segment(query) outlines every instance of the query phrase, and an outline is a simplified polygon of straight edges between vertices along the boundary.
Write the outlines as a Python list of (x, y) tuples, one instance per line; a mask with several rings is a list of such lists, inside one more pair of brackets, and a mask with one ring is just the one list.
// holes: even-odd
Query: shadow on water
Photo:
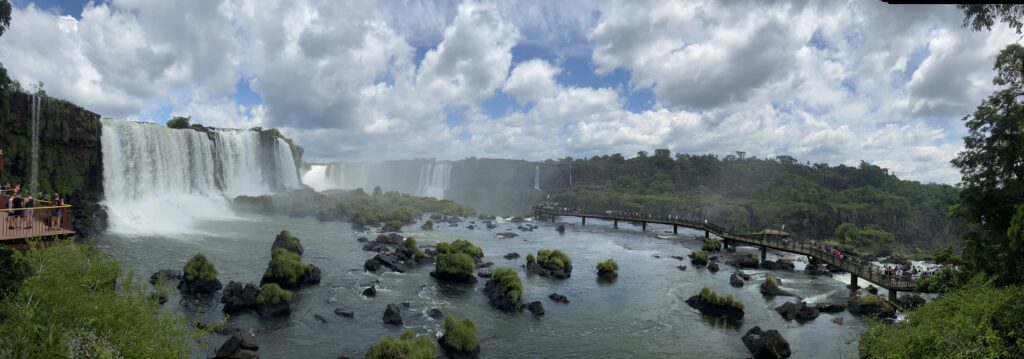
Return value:
[(710, 327), (719, 329), (740, 330), (743, 325), (743, 321), (708, 315), (702, 313), (700, 316), (702, 321)]

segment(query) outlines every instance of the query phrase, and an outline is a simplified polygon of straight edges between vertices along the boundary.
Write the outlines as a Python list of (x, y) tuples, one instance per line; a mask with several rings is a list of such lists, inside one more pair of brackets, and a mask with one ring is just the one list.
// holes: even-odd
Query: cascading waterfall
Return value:
[(31, 150), (30, 154), (31, 158), (30, 174), (29, 193), (34, 195), (38, 193), (38, 177), (39, 155), (39, 140), (41, 108), (42, 97), (37, 95), (31, 95), (31, 124), (30, 128), (31, 144)]
[(323, 191), (334, 188), (327, 170), (332, 166), (328, 165), (311, 165), (309, 170), (302, 177), (302, 182), (317, 191)]
[(540, 185), (540, 169), (539, 165), (536, 165), (535, 169), (534, 180), (534, 189), (538, 191), (542, 191)]
[(432, 164), (426, 164), (421, 167), (417, 194), (418, 196), (433, 197), (439, 199), (443, 199), (444, 195), (450, 184), (449, 179), (450, 179), (451, 165), (447, 163), (440, 162)]
[(229, 206), (229, 198), (238, 195), (257, 195), (274, 192), (276, 184), (292, 188), (299, 186), (294, 161), (281, 161), (285, 157), (291, 160), (291, 150), (286, 144), (282, 147), (279, 139), (272, 149), (277, 159), (275, 169), (264, 169), (260, 160), (263, 149), (258, 133), (251, 131), (216, 131), (211, 134), (190, 130), (174, 130), (160, 125), (103, 119), (102, 141), (105, 204), (108, 209), (110, 231), (117, 233), (137, 235), (146, 234), (180, 234), (193, 232), (195, 223), (201, 220), (234, 219), (234, 215)]

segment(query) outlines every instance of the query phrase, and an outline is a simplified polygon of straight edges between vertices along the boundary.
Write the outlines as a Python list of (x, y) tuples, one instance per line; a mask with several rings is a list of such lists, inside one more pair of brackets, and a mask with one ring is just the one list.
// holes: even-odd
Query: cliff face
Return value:
[[(103, 194), (103, 175), (101, 145), (100, 141), (102, 128), (99, 115), (64, 100), (42, 97), (39, 100), (38, 192), (51, 195), (56, 192), (62, 194), (72, 206), (72, 223), (76, 231), (84, 235), (104, 230), (106, 224), (106, 213), (100, 204)], [(23, 189), (28, 190), (32, 163), (32, 141), (33, 95), (17, 92), (0, 92), (0, 146), (5, 154), (0, 183), (21, 184)]]

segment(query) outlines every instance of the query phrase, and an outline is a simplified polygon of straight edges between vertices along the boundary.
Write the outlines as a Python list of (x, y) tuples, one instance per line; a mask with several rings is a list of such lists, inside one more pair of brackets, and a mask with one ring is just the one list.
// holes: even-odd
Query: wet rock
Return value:
[(842, 312), (846, 310), (846, 305), (837, 303), (819, 303), (814, 306), (822, 313), (828, 313), (833, 314)]
[(396, 246), (400, 246), (404, 245), (405, 238), (401, 235), (396, 233), (390, 233), (388, 234), (382, 234), (377, 236), (375, 240), (376, 243), (380, 243), (385, 245)]
[(256, 298), (261, 292), (260, 288), (254, 284), (250, 283), (243, 284), (232, 280), (225, 289), (222, 296), (221, 300), (224, 304), (223, 311), (230, 314), (249, 309), (254, 309), (257, 304)]
[(397, 325), (401, 325), (403, 322), (401, 315), (400, 310), (398, 306), (394, 304), (389, 304), (383, 314), (382, 319), (385, 324)]
[(654, 258), (660, 259), (661, 257), (662, 256), (656, 254), (651, 256)]
[(357, 242), (361, 243), (365, 243), (369, 241), (368, 238), (364, 237), (359, 237), (358, 239), (357, 237)]
[(738, 268), (745, 268), (754, 269), (759, 268), (759, 261), (756, 256), (746, 255), (735, 256), (734, 260), (726, 263)]
[(322, 323), (326, 324), (327, 322), (326, 318), (323, 317), (318, 314), (314, 314), (314, 318)]
[(712, 262), (708, 264), (707, 267), (710, 272), (714, 273), (720, 270), (719, 266), (717, 262)]
[(211, 294), (221, 289), (223, 286), (219, 280), (215, 278), (211, 280), (207, 281), (199, 279), (189, 280), (183, 277), (181, 281), (178, 282), (178, 289), (184, 294), (190, 295), (205, 294)]
[(432, 221), (428, 221), (421, 225), (421, 230), (432, 230), (433, 228), (433, 223)]
[(669, 257), (672, 257), (670, 258), (676, 259), (682, 261), (684, 260), (684, 257), (680, 256), (677, 256), (673, 255)]
[(484, 268), (479, 270), (478, 269), (477, 276), (484, 278), (489, 278), (493, 275), (493, 271), (488, 268)]
[(484, 294), (488, 299), (490, 305), (496, 309), (506, 311), (513, 311), (519, 308), (512, 300), (503, 293), (498, 283), (492, 279), (486, 282), (484, 290)]
[(762, 294), (766, 296), (794, 296), (793, 294), (787, 291), (782, 289), (777, 285), (773, 283), (767, 282), (762, 282), (759, 289)]
[(400, 256), (396, 253), (380, 253), (365, 262), (363, 267), (368, 271), (375, 272), (383, 267), (386, 267), (393, 271), (401, 273), (407, 271), (407, 267), (402, 262)]
[(787, 302), (780, 306), (775, 308), (775, 311), (779, 313), (782, 317), (788, 321), (794, 320), (795, 319), (799, 321), (810, 321), (816, 319), (820, 314), (819, 310), (815, 307), (809, 306), (804, 302), (798, 302), (800, 303), (792, 302)]
[(485, 268), (492, 267), (494, 264), (494, 262), (486, 262), (477, 265), (477, 268)]
[(545, 314), (545, 310), (541, 302), (539, 301), (533, 301), (526, 305), (526, 307), (534, 316), (538, 316), (539, 317), (544, 315)]
[(548, 296), (551, 300), (555, 302), (567, 304), (570, 303), (569, 299), (565, 296), (556, 292), (557, 293), (553, 293)]
[(681, 271), (685, 271), (687, 268), (687, 266), (681, 265), (677, 266), (676, 268)]
[(179, 270), (167, 269), (163, 269), (156, 272), (150, 277), (149, 282), (150, 284), (155, 285), (162, 279), (166, 283), (170, 284), (179, 281), (182, 277), (182, 272)]
[(526, 268), (528, 272), (547, 277), (551, 277), (559, 279), (565, 279), (571, 277), (572, 268), (573, 268), (571, 263), (564, 263), (564, 267), (559, 267), (552, 265), (544, 266), (537, 262), (528, 262)]
[(912, 294), (903, 294), (898, 297), (896, 301), (896, 304), (905, 309), (913, 309), (921, 306), (925, 304), (926, 300), (918, 294)]
[(444, 318), (443, 312), (437, 308), (433, 308), (428, 311), (428, 316), (436, 320), (440, 320)]
[(437, 339), (438, 345), (444, 353), (444, 357), (451, 359), (472, 359), (479, 358), (480, 354), (480, 347), (478, 343), (472, 350), (466, 351), (459, 350), (447, 342), (447, 336), (443, 336)]
[(762, 331), (758, 326), (754, 326), (743, 335), (742, 340), (746, 347), (755, 359), (763, 359), (788, 358), (791, 354), (788, 342), (785, 340), (777, 330)]
[(374, 286), (370, 286), (363, 290), (362, 295), (368, 297), (372, 297), (376, 296), (377, 292), (376, 287)]
[(290, 304), (285, 301), (281, 301), (277, 304), (266, 301), (264, 303), (256, 305), (256, 309), (257, 313), (262, 317), (277, 317), (286, 316), (290, 315)]
[(714, 316), (723, 317), (734, 320), (738, 320), (743, 319), (744, 313), (743, 309), (736, 308), (729, 306), (720, 305), (704, 300), (699, 294), (691, 297), (686, 300), (687, 304), (705, 314)]
[(795, 266), (791, 261), (781, 259), (777, 261), (772, 261), (768, 260), (761, 262), (761, 268), (768, 270), (794, 270)]
[(344, 310), (340, 308), (336, 308), (334, 311), (335, 314), (339, 316), (349, 318), (353, 318), (354, 316), (354, 311)]
[(874, 285), (869, 285), (866, 289), (867, 292), (873, 295), (877, 295), (878, 293), (878, 288), (873, 286)]
[(751, 280), (751, 276), (750, 275), (746, 273), (741, 271), (738, 271), (733, 274), (735, 274), (745, 281), (747, 281)]
[(729, 282), (731, 286), (736, 287), (741, 287), (744, 285), (744, 281), (739, 278), (736, 273), (734, 273), (730, 275)]
[(288, 251), (292, 252), (301, 256), (304, 252), (304, 248), (298, 238), (293, 237), (288, 231), (282, 231), (276, 236), (274, 241), (272, 245), (272, 250), (278, 248), (282, 248)]
[(833, 318), (832, 322), (838, 325), (843, 325), (844, 323), (844, 318), (840, 316), (835, 316), (837, 317)]
[(503, 256), (503, 258), (510, 260), (514, 260), (515, 259), (520, 258), (520, 256), (518, 253), (514, 252), (513, 253), (509, 253)]
[(390, 251), (390, 247), (386, 244), (377, 242), (369, 242), (364, 244), (362, 248), (364, 251), (381, 252), (386, 252)]
[(496, 234), (498, 235), (497, 236), (504, 239), (514, 238), (518, 236), (519, 235), (513, 232), (501, 232)]
[(856, 315), (865, 316), (872, 316), (879, 319), (886, 318), (896, 318), (896, 309), (891, 303), (875, 295), (868, 296), (856, 296), (849, 299), (848, 307), (849, 312)]
[(259, 347), (252, 335), (247, 333), (239, 333), (231, 336), (216, 352), (214, 359), (255, 359), (260, 357), (257, 353)]

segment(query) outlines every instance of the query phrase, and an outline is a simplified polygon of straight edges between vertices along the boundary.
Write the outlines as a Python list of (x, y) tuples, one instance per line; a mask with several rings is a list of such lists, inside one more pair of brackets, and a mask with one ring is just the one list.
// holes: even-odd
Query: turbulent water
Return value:
[[(740, 338), (754, 324), (764, 329), (777, 329), (788, 340), (795, 358), (852, 358), (857, 356), (857, 339), (866, 326), (850, 313), (824, 314), (808, 323), (787, 322), (771, 308), (796, 299), (787, 297), (764, 298), (756, 286), (768, 272), (783, 279), (783, 286), (811, 302), (845, 302), (849, 297), (842, 281), (831, 278), (806, 276), (797, 262), (798, 271), (746, 271), (754, 277), (739, 289), (728, 285), (730, 266), (715, 274), (669, 257), (685, 255), (700, 248), (699, 233), (680, 229), (680, 236), (655, 237), (672, 227), (651, 225), (645, 234), (630, 225), (613, 230), (609, 223), (593, 220), (584, 228), (577, 222), (566, 222), (567, 232), (559, 236), (553, 223), (539, 223), (539, 230), (521, 233), (505, 222), (493, 231), (436, 225), (434, 231), (419, 231), (419, 223), (405, 227), (405, 235), (414, 236), (422, 246), (463, 237), (480, 246), (496, 267), (514, 267), (524, 282), (523, 301), (541, 300), (547, 312), (543, 318), (534, 318), (529, 312), (505, 313), (492, 309), (483, 294), (484, 280), (474, 285), (442, 285), (429, 277), (432, 265), (418, 266), (403, 274), (389, 272), (375, 274), (362, 271), (363, 262), (374, 254), (362, 250), (356, 238), (375, 234), (354, 233), (346, 223), (274, 216), (200, 222), (197, 227), (213, 235), (197, 235), (174, 238), (108, 235), (99, 239), (99, 245), (142, 278), (164, 267), (180, 269), (191, 255), (202, 251), (217, 267), (221, 281), (259, 282), (268, 262), (275, 233), (286, 228), (301, 239), (305, 249), (303, 260), (323, 268), (322, 283), (296, 292), (290, 318), (262, 319), (250, 312), (233, 315), (226, 324), (254, 332), (264, 358), (304, 358), (363, 357), (367, 348), (384, 335), (397, 335), (407, 328), (421, 335), (438, 336), (442, 324), (424, 315), (432, 307), (459, 318), (469, 317), (476, 323), (483, 358), (739, 358), (750, 357)], [(744, 302), (746, 315), (739, 324), (704, 316), (683, 302), (706, 286), (722, 294), (730, 294)], [(561, 249), (573, 258), (572, 278), (557, 280), (526, 274), (522, 268), (526, 254), (542, 248)], [(173, 293), (167, 307), (184, 313), (192, 319), (213, 322), (222, 319), (220, 298), (184, 299)], [(619, 278), (613, 283), (597, 282), (595, 264), (612, 257), (619, 263)], [(404, 326), (383, 325), (381, 316), (387, 304), (408, 302), (410, 307), (402, 309)], [(193, 357), (209, 357), (227, 337), (214, 334), (201, 340), (207, 347), (196, 347)], [(367, 298), (360, 295), (364, 288), (379, 280), (377, 297)], [(572, 303), (560, 304), (546, 299), (552, 291), (566, 295)], [(511, 229), (521, 235), (513, 239), (499, 239), (494, 233)], [(355, 318), (345, 318), (332, 314), (336, 308), (355, 311)], [(508, 261), (501, 256), (516, 251), (524, 257)], [(737, 254), (756, 253), (754, 248), (740, 247)], [(841, 326), (831, 322), (837, 316), (845, 319)], [(683, 272), (675, 268), (680, 264), (690, 267)], [(778, 253), (769, 252), (769, 259), (776, 259)]]
[(278, 189), (299, 187), (298, 174), (290, 149), (284, 141), (276, 138), (268, 145), (261, 145), (260, 135), (253, 131), (230, 130), (214, 132), (210, 135), (192, 130), (173, 130), (160, 125), (103, 119), (102, 142), (104, 177), (104, 193), (111, 231), (124, 234), (179, 234), (194, 231), (196, 221), (235, 218), (228, 206), (229, 199), (234, 196), (268, 194)]
[(418, 189), (416, 195), (427, 197), (433, 197), (439, 199), (444, 199), (445, 193), (450, 187), (451, 164), (442, 162), (437, 163), (426, 164), (422, 166), (419, 179)]

